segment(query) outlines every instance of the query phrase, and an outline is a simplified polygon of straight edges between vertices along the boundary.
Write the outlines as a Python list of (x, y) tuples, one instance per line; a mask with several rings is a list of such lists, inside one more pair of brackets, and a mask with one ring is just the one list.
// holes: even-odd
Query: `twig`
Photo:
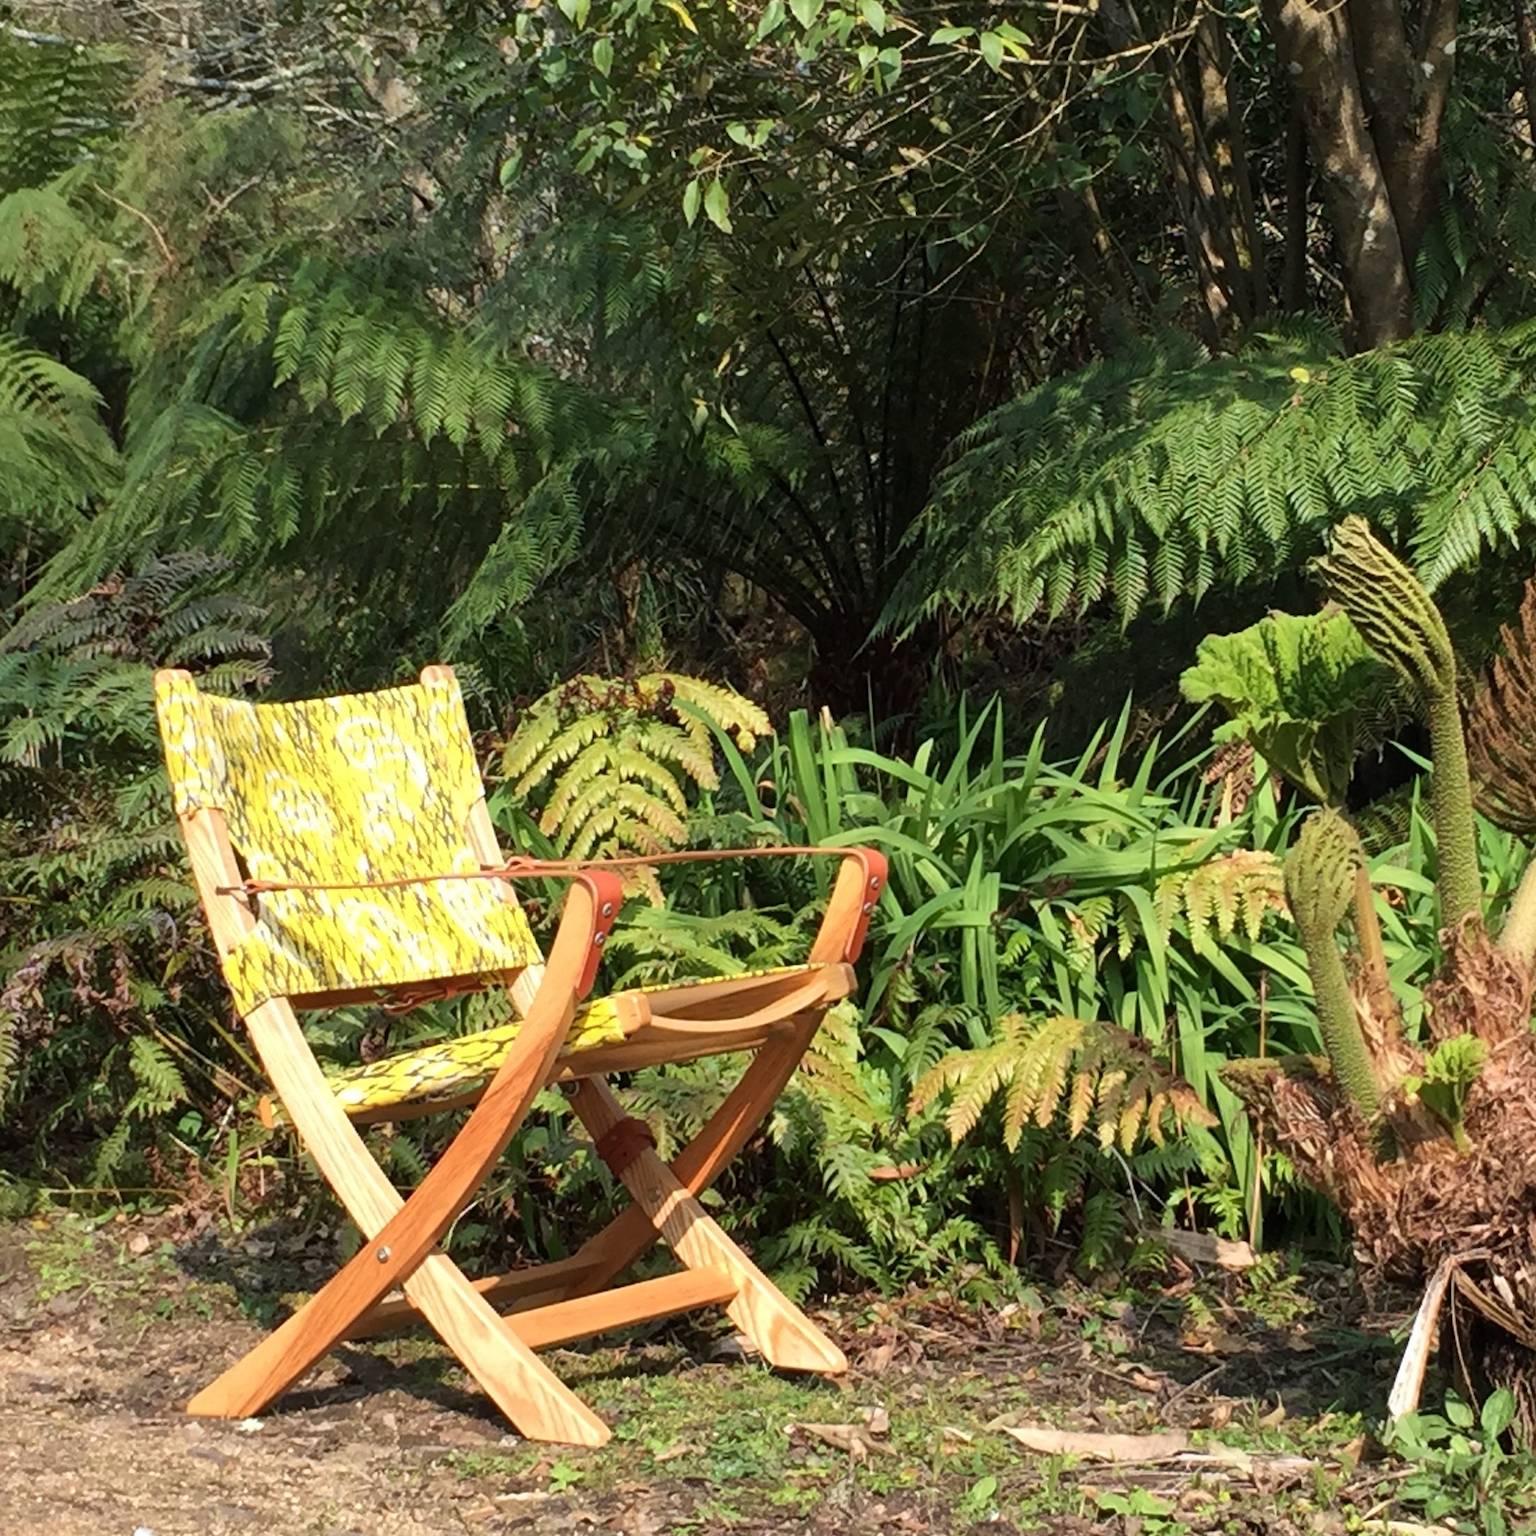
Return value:
[(185, 76), (165, 76), (167, 83), (184, 88), (224, 94), (253, 95), (314, 74), (325, 68), (332, 61), (323, 57), (298, 64), (276, 68), (263, 76), (248, 80), (229, 80), (207, 77)]
[(1200, 1388), (1228, 1369), (1231, 1362), (1223, 1361), (1193, 1381), (1185, 1385), (1167, 1399), (1163, 1405), (1164, 1412), (1182, 1399)]
[(72, 46), (72, 40), (64, 36), (37, 32), (21, 28), (8, 23), (4, 25), (4, 32), (20, 41), (41, 46)]
[(211, 223), (229, 208), (231, 204), (247, 191), (260, 184), (262, 178), (258, 175), (248, 178), (223, 198), (215, 200), (205, 186), (203, 190), (209, 201), (208, 217)]
[(148, 214), (122, 200), (97, 183), (91, 183), (91, 188), (121, 210), (141, 220), (148, 228), (156, 241), (167, 267), (173, 270), (179, 267), (179, 259), (169, 245), (164, 235), (158, 226)]

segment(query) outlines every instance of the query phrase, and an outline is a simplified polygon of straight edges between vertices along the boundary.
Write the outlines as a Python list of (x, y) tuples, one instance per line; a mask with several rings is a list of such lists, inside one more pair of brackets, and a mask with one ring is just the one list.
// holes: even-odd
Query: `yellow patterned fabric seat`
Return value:
[[(429, 1107), (468, 1102), (482, 1092), (504, 1060), (522, 1026), (516, 1021), (327, 1074), (337, 1097), (351, 1115), (365, 1115), (385, 1109)], [(620, 1000), (629, 996), (649, 997), (672, 989), (676, 983), (663, 983), (595, 1000), (579, 1008), (562, 1053), (568, 1055), (624, 1039)], [(733, 979), (758, 978), (765, 980), (809, 973), (814, 967), (801, 965), (746, 972)]]
[[(480, 868), (464, 835), (465, 819), (482, 792), (458, 684), (449, 674), (373, 694), (258, 705), (201, 693), (184, 674), (162, 673), (156, 678), (156, 704), (176, 813), (220, 809), (249, 881), (291, 887), (258, 894), (255, 927), (223, 960), (225, 977), (242, 1015), (273, 997), (335, 1001), (386, 989), (453, 978), (468, 984), (502, 978), (542, 959), (522, 911), (495, 882), (477, 879), (424, 880), (420, 877), (475, 872)], [(305, 889), (293, 887), (402, 880), (416, 883), (360, 889)]]

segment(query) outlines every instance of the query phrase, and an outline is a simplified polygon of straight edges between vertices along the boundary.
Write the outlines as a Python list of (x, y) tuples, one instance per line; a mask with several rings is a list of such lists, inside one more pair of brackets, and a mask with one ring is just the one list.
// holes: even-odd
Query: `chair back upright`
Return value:
[[(185, 671), (161, 671), (155, 677), (156, 711), (176, 813), (183, 819), (204, 808), (220, 812), (246, 879), (290, 887), (253, 894), (254, 927), (222, 957), (224, 973), (241, 1014), (276, 996), (303, 1008), (388, 996), (390, 991), (439, 983), (460, 990), (510, 978), (542, 959), (524, 915), (504, 882), (480, 879), (436, 880), (423, 877), (477, 872), (481, 867), (469, 838), (468, 821), (483, 793), (458, 683), (447, 668), (432, 668), (415, 684), (368, 693), (285, 703), (255, 703), (204, 693)], [(354, 882), (355, 889), (301, 889)]]

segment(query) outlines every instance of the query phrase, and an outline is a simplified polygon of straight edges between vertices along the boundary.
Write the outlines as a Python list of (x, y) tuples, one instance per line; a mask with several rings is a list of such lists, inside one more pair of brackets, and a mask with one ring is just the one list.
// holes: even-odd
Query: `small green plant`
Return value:
[(549, 1485), (550, 1491), (557, 1494), (565, 1492), (583, 1481), (584, 1475), (582, 1471), (562, 1460), (554, 1463), (549, 1472)]
[(1536, 1508), (1536, 1461), (1527, 1453), (1507, 1453), (1499, 1442), (1516, 1420), (1516, 1401), (1510, 1390), (1501, 1388), (1486, 1399), (1479, 1414), (1453, 1394), (1447, 1397), (1442, 1414), (1420, 1412), (1402, 1417), (1387, 1430), (1386, 1443), (1415, 1467), (1414, 1473), (1399, 1486), (1398, 1498), (1430, 1521), (1453, 1522), (1451, 1529), (1495, 1536), (1529, 1528), (1525, 1520)]
[(986, 1520), (993, 1512), (999, 1485), (998, 1477), (988, 1474), (977, 1479), (967, 1490), (956, 1506), (956, 1514), (963, 1518), (976, 1521)]
[(1103, 1513), (1120, 1515), (1138, 1521), (1138, 1528), (1148, 1536), (1181, 1536), (1190, 1529), (1186, 1524), (1174, 1518), (1175, 1506), (1171, 1501), (1146, 1489), (1134, 1488), (1123, 1492), (1109, 1491), (1099, 1493), (1095, 1500), (1096, 1507)]
[(1468, 1095), (1487, 1057), (1487, 1045), (1471, 1036), (1455, 1036), (1443, 1041), (1425, 1056), (1423, 1075), (1411, 1075), (1403, 1080), (1403, 1089), (1410, 1094), (1416, 1093), (1419, 1099), (1451, 1133), (1459, 1151), (1470, 1152), (1471, 1144), (1465, 1129), (1465, 1114)]

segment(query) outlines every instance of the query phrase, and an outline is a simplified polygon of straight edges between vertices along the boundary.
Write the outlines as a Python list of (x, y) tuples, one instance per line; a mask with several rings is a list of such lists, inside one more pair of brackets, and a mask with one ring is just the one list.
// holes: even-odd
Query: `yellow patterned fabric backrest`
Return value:
[[(163, 672), (156, 677), (157, 715), (177, 814), (217, 807), (251, 880), (319, 884), (474, 871), (480, 867), (466, 837), (466, 817), (482, 792), (460, 691), (445, 669), (416, 684), (368, 694), (260, 705), (201, 693), (185, 674)], [(272, 997), (357, 991), (443, 980), (500, 976), (541, 959), (522, 911), (490, 880), (453, 880), (363, 890), (271, 891), (258, 896), (258, 925), (224, 960), (225, 975), (241, 1013)]]

